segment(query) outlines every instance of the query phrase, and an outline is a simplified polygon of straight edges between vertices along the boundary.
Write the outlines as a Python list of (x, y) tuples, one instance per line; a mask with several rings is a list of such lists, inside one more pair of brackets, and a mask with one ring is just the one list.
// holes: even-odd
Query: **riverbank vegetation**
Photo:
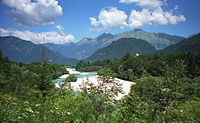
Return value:
[(93, 63), (80, 61), (76, 67), (78, 70), (91, 71), (101, 71), (107, 69), (114, 74), (119, 78), (136, 82), (136, 85), (133, 85), (130, 92), (128, 96), (122, 100), (121, 105), (121, 109), (120, 111), (123, 121), (129, 122), (129, 120), (133, 121), (146, 122), (182, 122), (186, 121), (191, 122), (200, 122), (200, 109), (199, 111), (200, 101), (200, 53), (195, 54), (189, 53), (177, 54), (170, 54), (166, 55), (158, 54), (154, 54), (153, 56), (143, 55), (133, 57), (129, 54), (127, 54), (120, 59), (107, 60), (103, 61), (98, 61)]
[[(107, 123), (114, 122), (175, 122), (200, 122), (199, 115), (200, 117), (200, 54), (184, 53), (186, 54), (178, 54), (162, 55), (156, 54), (152, 56), (142, 55), (134, 57), (129, 54), (127, 54), (120, 59), (102, 61), (98, 61), (94, 63), (86, 63), (82, 61), (77, 64), (77, 70), (90, 71), (97, 71), (100, 76), (99, 80), (102, 84), (97, 87), (85, 80), (85, 85), (89, 85), (88, 89), (83, 84), (81, 92), (75, 92), (70, 89), (57, 89), (51, 81), (66, 72), (65, 66), (48, 64), (34, 63), (30, 64), (16, 63), (11, 62), (0, 53), (0, 122), (44, 122), (48, 123), (61, 122), (73, 122), (77, 123), (82, 122), (103, 122)], [(121, 91), (120, 86), (116, 86), (116, 88), (108, 88), (104, 92), (105, 83), (118, 84), (111, 81), (116, 77), (136, 82), (136, 84), (132, 86), (129, 94), (120, 101), (111, 98)]]
[(73, 74), (70, 74), (65, 80), (65, 82), (76, 82), (77, 81), (77, 77)]

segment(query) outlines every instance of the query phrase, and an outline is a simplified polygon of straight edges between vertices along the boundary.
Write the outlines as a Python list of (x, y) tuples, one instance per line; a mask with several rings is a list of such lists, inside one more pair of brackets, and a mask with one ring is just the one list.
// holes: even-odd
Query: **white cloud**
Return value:
[(186, 18), (182, 15), (177, 16), (172, 14), (171, 12), (165, 12), (165, 17), (168, 18), (168, 22), (171, 24), (176, 24), (181, 21), (186, 21)]
[(149, 11), (144, 9), (143, 11), (139, 12), (135, 10), (132, 11), (129, 18), (129, 24), (130, 22), (129, 26), (132, 27), (140, 27), (144, 25), (145, 24), (149, 24), (149, 25), (153, 24), (148, 21), (152, 18), (148, 18), (151, 16), (149, 12)]
[(8, 10), (7, 13), (9, 17), (15, 21), (21, 26), (39, 26), (47, 24), (54, 24), (55, 20), (60, 16), (62, 15), (62, 7), (59, 5), (57, 0), (35, 0), (34, 2), (31, 0), (2, 0), (3, 3), (9, 7), (13, 8), (12, 10)]
[(89, 18), (90, 20), (91, 25), (98, 26), (99, 25), (99, 21), (98, 23), (97, 20), (94, 18)]
[[(164, 11), (162, 7), (168, 5), (167, 0), (120, 0), (119, 3), (124, 3), (128, 4), (133, 3), (137, 5), (143, 9), (141, 11), (133, 10), (132, 10), (130, 15), (129, 18), (127, 16), (125, 12), (117, 9), (118, 8), (112, 7), (110, 8), (106, 10), (107, 9), (102, 9), (99, 14), (98, 19), (91, 17), (93, 18), (89, 18), (90, 20), (91, 25), (95, 26), (95, 28), (91, 28), (90, 27), (89, 32), (100, 31), (102, 31), (115, 28), (121, 28), (121, 29), (125, 27), (135, 28), (142, 27), (146, 25), (160, 25), (175, 24), (186, 21), (186, 17), (185, 19), (184, 15), (177, 15), (173, 13), (173, 10), (168, 11)], [(178, 9), (179, 7), (180, 6), (176, 6), (174, 10)]]
[(109, 7), (111, 8), (103, 9), (101, 10), (98, 16), (98, 20), (95, 18), (90, 18), (90, 21), (91, 25), (98, 26), (102, 26), (101, 28), (93, 29), (89, 29), (91, 30), (102, 31), (115, 28), (123, 28), (128, 25), (127, 24), (126, 19), (127, 21), (127, 16), (125, 12), (117, 9), (118, 8), (113, 7)]
[(71, 34), (66, 35), (62, 35), (54, 31), (50, 32), (44, 32), (40, 33), (28, 31), (11, 30), (7, 30), (2, 28), (0, 28), (0, 36), (15, 36), (21, 38), (21, 39), (31, 41), (36, 44), (41, 43), (43, 42), (43, 38), (45, 35), (45, 43), (49, 43), (62, 44), (76, 40), (75, 39), (75, 37)]
[(151, 10), (144, 9), (141, 11), (132, 10), (132, 11), (129, 18), (129, 26), (132, 27), (137, 27), (135, 28), (141, 27), (147, 25), (162, 25), (173, 24), (177, 24), (177, 23), (182, 21), (186, 21), (186, 17), (185, 19), (184, 15), (174, 15), (173, 12), (169, 12), (167, 11), (165, 12), (161, 9), (159, 9)]
[(120, 0), (120, 3), (124, 3), (128, 4), (131, 3), (135, 3), (142, 8), (149, 9), (153, 9), (161, 7), (163, 4), (164, 3), (159, 0)]
[[(174, 16), (173, 11), (163, 11), (162, 7), (163, 5), (167, 6), (167, 0), (162, 0), (164, 1), (158, 0), (120, 0), (120, 3), (125, 3), (129, 4), (130, 3), (134, 3), (142, 8), (142, 10), (140, 11), (132, 10), (131, 13), (129, 17), (129, 27), (133, 28), (134, 27), (138, 28), (146, 25), (160, 25), (173, 24), (177, 24), (177, 23), (182, 21), (186, 21), (186, 17), (185, 19), (184, 15), (175, 15)], [(176, 6), (175, 8), (177, 8)]]
[(64, 29), (62, 26), (58, 25), (56, 27), (63, 36), (65, 35), (63, 31)]

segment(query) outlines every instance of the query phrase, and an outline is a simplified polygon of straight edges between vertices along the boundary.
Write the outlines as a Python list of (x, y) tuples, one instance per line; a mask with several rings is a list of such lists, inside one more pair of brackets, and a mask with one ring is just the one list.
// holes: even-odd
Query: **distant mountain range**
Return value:
[(137, 54), (135, 53), (142, 54), (151, 54), (155, 52), (155, 47), (154, 47), (149, 43), (146, 41), (140, 39), (132, 38), (123, 38), (121, 39), (120, 39), (111, 43), (109, 46), (102, 48), (96, 51), (88, 58), (85, 61), (93, 62), (99, 60), (97, 61), (102, 61), (108, 59), (120, 58), (126, 54), (127, 53), (129, 53), (134, 56)]
[(134, 30), (128, 31), (121, 33), (115, 35), (114, 38), (109, 40), (109, 42), (115, 41), (122, 38), (131, 38), (131, 37), (133, 38), (140, 39), (144, 40), (148, 42), (156, 48), (156, 50), (159, 50), (165, 48), (165, 47), (176, 43), (184, 39), (184, 37), (174, 35), (164, 34), (166, 33), (161, 33), (147, 32), (140, 29), (136, 29)]
[(99, 60), (111, 59), (115, 58), (119, 58), (128, 53), (134, 56), (138, 53), (141, 54), (152, 54), (156, 52), (165, 54), (172, 53), (181, 53), (190, 51), (191, 52), (200, 52), (200, 33), (186, 38), (178, 36), (170, 35), (162, 33), (156, 33), (146, 32), (139, 29), (132, 30), (114, 35), (109, 33), (105, 33), (101, 35), (96, 38), (89, 38), (85, 37), (80, 41), (76, 43), (71, 42), (64, 44), (58, 44), (48, 43), (44, 46), (41, 44), (33, 44), (32, 42), (23, 40), (14, 36), (0, 37), (0, 48), (2, 49), (4, 56), (8, 56), (11, 61), (28, 63), (35, 62), (41, 62), (42, 56), (42, 47), (44, 47), (45, 53), (45, 57), (46, 61), (50, 63), (61, 64), (76, 64), (78, 60), (74, 59), (76, 58), (80, 60), (90, 61), (93, 62)]
[(106, 41), (113, 38), (114, 36), (112, 34), (108, 33), (103, 33), (103, 34), (96, 38), (90, 38), (86, 37), (81, 40), (77, 43), (73, 43), (59, 44), (50, 44), (48, 43), (44, 45), (53, 51), (56, 52), (58, 52), (64, 56), (69, 57), (75, 58), (80, 60), (88, 57), (95, 51), (99, 49), (109, 45), (111, 43)]
[[(127, 53), (129, 53), (134, 56), (137, 54), (135, 53), (143, 54), (147, 54), (151, 55), (155, 53), (167, 54), (172, 53), (178, 53), (191, 52), (196, 53), (200, 52), (200, 33), (198, 33), (187, 38), (183, 38), (183, 40), (176, 43), (168, 46), (161, 50), (157, 50), (147, 41), (134, 38), (123, 38), (113, 42), (108, 46), (104, 48), (102, 48), (94, 52), (89, 58), (85, 59), (85, 61), (87, 61), (94, 62), (98, 60), (100, 61), (108, 59), (119, 58), (126, 54)], [(163, 37), (167, 39), (174, 40), (177, 38), (177, 36), (170, 36), (166, 34), (158, 33), (155, 35), (159, 35), (159, 37)], [(178, 38), (179, 41), (180, 37), (178, 37)], [(136, 30), (139, 31), (141, 30)]]
[(8, 57), (10, 61), (19, 62), (29, 63), (36, 62), (41, 62), (42, 58), (42, 49), (44, 49), (45, 54), (45, 58), (46, 62), (50, 63), (59, 64), (76, 64), (77, 60), (72, 58), (67, 58), (58, 53), (56, 53), (43, 46), (40, 44), (33, 44), (32, 42), (24, 40), (21, 39), (13, 36), (10, 36), (6, 37), (0, 37), (0, 47), (3, 53), (3, 55)]
[(109, 33), (105, 33), (96, 38), (90, 38), (86, 37), (81, 40), (77, 43), (70, 43), (59, 45), (61, 44), (46, 44), (45, 46), (55, 52), (58, 52), (64, 56), (69, 57), (75, 58), (81, 60), (81, 59), (85, 59), (90, 56), (97, 50), (101, 48), (103, 48), (109, 45), (113, 42), (119, 39), (124, 38), (133, 38), (140, 39), (144, 40), (148, 42), (156, 48), (157, 50), (165, 48), (165, 47), (176, 43), (184, 39), (184, 37), (172, 35), (170, 35), (162, 33), (157, 33), (147, 32), (140, 29), (137, 29), (133, 30), (113, 35)]
[(177, 43), (173, 45), (171, 45), (157, 52), (160, 53), (166, 54), (173, 53), (178, 53), (191, 52), (196, 53), (200, 52), (200, 33), (196, 34), (192, 36)]

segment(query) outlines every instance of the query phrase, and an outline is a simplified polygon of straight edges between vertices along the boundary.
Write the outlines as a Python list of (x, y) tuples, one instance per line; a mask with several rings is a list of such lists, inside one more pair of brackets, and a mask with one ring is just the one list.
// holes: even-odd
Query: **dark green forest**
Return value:
[(52, 80), (67, 72), (65, 66), (45, 63), (35, 63), (27, 64), (10, 62), (6, 56), (5, 58), (0, 50), (0, 122), (28, 122), (39, 123), (44, 122), (48, 123), (63, 122), (73, 122), (78, 123), (89, 122), (93, 123), (94, 122), (114, 123), (121, 122), (127, 123), (142, 122), (200, 122), (200, 53), (167, 54), (169, 55), (156, 54), (152, 56), (142, 55), (134, 57), (128, 54), (119, 59), (99, 61), (93, 63), (80, 61), (76, 64), (76, 69), (80, 71), (97, 71), (102, 83), (112, 83), (115, 77), (136, 82), (136, 84), (131, 87), (130, 93), (121, 100), (116, 100), (110, 97), (121, 89), (108, 90), (105, 94), (101, 89), (102, 87), (91, 86), (90, 90), (83, 87), (83, 91), (75, 93), (70, 87), (67, 89), (56, 89)]
[(111, 43), (109, 46), (102, 48), (94, 52), (91, 56), (84, 60), (85, 61), (87, 61), (94, 62), (98, 60), (98, 61), (102, 61), (108, 59), (120, 58), (126, 54), (127, 52), (131, 54), (131, 55), (135, 55), (137, 53), (142, 54), (146, 54), (150, 55), (154, 53), (156, 51), (155, 47), (151, 45), (151, 44), (146, 41), (140, 39), (132, 38), (123, 38), (121, 39), (120, 39)]
[(128, 53), (120, 59), (108, 60), (102, 61), (98, 61), (93, 63), (80, 61), (76, 66), (76, 69), (82, 71), (101, 71), (106, 69), (111, 72), (119, 78), (136, 82), (136, 85), (133, 85), (130, 92), (128, 96), (122, 100), (121, 105), (121, 113), (123, 121), (129, 122), (129, 120), (133, 121), (148, 122), (152, 122), (156, 121), (161, 122), (182, 122), (186, 121), (191, 122), (200, 122), (200, 85), (200, 53), (193, 54), (195, 53), (187, 52), (189, 53), (175, 54), (170, 54), (166, 55), (162, 54), (155, 54), (152, 56), (146, 55), (142, 55), (133, 57)]
[(198, 53), (200, 50), (200, 33), (198, 33), (196, 34), (191, 36), (186, 39), (183, 40), (175, 44), (168, 46), (165, 48), (157, 52), (160, 53), (166, 54), (173, 53), (180, 53), (189, 52)]
[(41, 44), (35, 44), (30, 41), (23, 40), (17, 37), (11, 36), (1, 37), (0, 35), (0, 47), (4, 55), (5, 56), (9, 57), (9, 59), (10, 61), (27, 63), (38, 62), (41, 60), (42, 55), (41, 53), (43, 49), (45, 52), (45, 61), (52, 64), (76, 64), (78, 60), (71, 58), (67, 58), (61, 55), (60, 53), (54, 52), (49, 49), (43, 45)]

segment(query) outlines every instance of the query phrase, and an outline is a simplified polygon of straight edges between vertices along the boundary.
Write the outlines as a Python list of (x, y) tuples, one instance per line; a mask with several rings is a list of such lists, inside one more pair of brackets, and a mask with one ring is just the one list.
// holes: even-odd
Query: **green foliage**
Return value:
[(76, 70), (80, 71), (91, 72), (97, 71), (103, 67), (99, 66), (99, 64), (98, 63), (100, 62), (95, 63), (96, 64), (92, 63), (87, 62), (89, 63), (87, 63), (83, 61), (79, 61), (76, 65)]
[[(188, 53), (176, 55), (175, 54), (165, 55), (161, 55), (157, 54), (151, 57), (146, 55), (141, 55), (133, 58), (129, 53), (120, 59), (108, 60), (100, 62), (91, 63), (79, 62), (76, 67), (83, 70), (94, 70), (98, 71), (98, 84), (96, 85), (92, 84), (89, 80), (85, 80), (83, 84), (79, 87), (84, 91), (76, 92), (68, 88), (56, 89), (53, 85), (52, 80), (67, 72), (66, 71), (65, 66), (60, 65), (33, 63), (32, 64), (16, 63), (11, 62), (6, 58), (2, 56), (0, 50), (0, 122), (40, 122), (44, 123), (67, 122), (103, 122), (108, 123), (127, 122), (200, 122), (199, 115), (200, 117), (200, 98), (200, 63), (199, 59), (200, 53), (196, 54)], [(117, 77), (129, 80), (134, 80), (137, 84), (132, 86), (129, 94), (119, 101), (114, 99), (119, 93), (122, 93), (122, 89), (120, 84), (113, 79)], [(74, 78), (74, 75), (70, 75), (68, 79), (70, 79), (67, 83), (71, 82)]]
[(146, 108), (145, 110), (146, 107), (144, 103), (139, 97), (134, 94), (131, 94), (127, 96), (122, 100), (121, 104), (121, 108), (120, 111), (121, 115), (120, 117), (123, 122), (127, 122), (127, 123), (131, 121), (134, 122), (145, 122), (144, 117), (145, 112)]
[(77, 77), (73, 74), (70, 74), (65, 80), (65, 82), (76, 82), (77, 81)]
[(200, 105), (200, 98), (197, 98), (191, 101), (186, 102), (186, 103), (181, 105), (179, 108), (180, 109), (179, 112), (177, 112), (178, 115), (180, 120), (184, 121), (193, 122), (200, 122), (200, 116), (199, 118), (200, 114), (200, 107), (199, 109)]
[(101, 69), (96, 73), (100, 76), (104, 76), (102, 77), (111, 78), (109, 77), (115, 78), (116, 76), (116, 74), (110, 69)]
[(178, 64), (176, 61), (181, 61), (183, 66), (185, 66), (183, 74), (182, 72), (180, 73), (185, 75), (183, 76), (190, 78), (194, 78), (200, 76), (200, 53), (196, 54), (189, 53), (179, 54), (171, 54), (165, 55), (159, 54), (155, 54), (152, 56), (145, 55), (141, 55), (134, 57), (127, 53), (121, 59), (117, 59), (101, 61), (93, 62), (93, 63), (81, 61), (76, 65), (76, 69), (82, 71), (89, 71), (87, 72), (97, 71), (101, 69), (111, 69), (117, 76), (119, 78), (127, 80), (134, 81), (139, 78), (144, 77), (153, 76), (157, 77), (162, 76), (164, 76), (168, 73), (166, 73), (170, 68), (173, 72), (173, 68), (177, 68)]
[[(182, 112), (185, 112), (186, 108), (185, 110), (181, 109), (183, 104), (185, 104), (185, 102), (189, 102), (195, 98), (198, 97), (199, 99), (199, 92), (198, 90), (200, 89), (199, 84), (199, 78), (192, 79), (190, 78), (186, 78), (186, 73), (185, 75), (186, 67), (183, 61), (181, 60), (177, 60), (174, 64), (176, 65), (172, 67), (167, 66), (166, 69), (165, 75), (161, 77), (146, 77), (139, 79), (136, 81), (136, 85), (133, 85), (130, 94), (139, 96), (146, 104), (147, 109), (143, 119), (145, 119), (149, 122), (158, 121), (165, 122), (184, 121), (183, 114)], [(195, 111), (191, 111), (193, 116), (194, 114), (195, 120), (187, 120), (189, 121), (193, 121), (197, 120), (196, 116)], [(185, 119), (188, 119), (188, 116), (184, 115)]]

